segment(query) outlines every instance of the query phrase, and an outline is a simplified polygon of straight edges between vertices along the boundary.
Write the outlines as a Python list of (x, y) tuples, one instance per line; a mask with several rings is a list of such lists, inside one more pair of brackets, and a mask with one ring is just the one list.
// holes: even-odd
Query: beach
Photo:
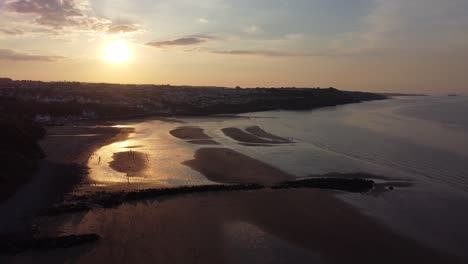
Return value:
[(91, 124), (86, 125), (76, 126), (73, 125), (50, 127), (47, 131), (47, 137), (39, 143), (46, 154), (46, 160), (53, 161), (59, 163), (67, 164), (71, 163), (82, 164), (86, 163), (95, 150), (102, 146), (107, 145), (113, 142), (124, 141), (133, 130), (130, 128), (123, 128), (108, 126), (98, 126)]
[(294, 177), (274, 167), (227, 148), (202, 148), (197, 150), (193, 160), (184, 162), (184, 164), (201, 173), (214, 182), (225, 183), (258, 183), (271, 184), (292, 179)]
[(241, 144), (253, 146), (263, 146), (261, 145), (267, 146), (279, 144), (283, 144), (294, 143), (293, 141), (274, 135), (265, 131), (257, 126), (246, 127), (245, 130), (239, 128), (233, 127), (223, 128), (222, 131), (224, 134), (232, 139), (237, 141)]
[(274, 260), (280, 263), (286, 263), (292, 259), (300, 263), (342, 263), (351, 260), (361, 263), (392, 263), (413, 262), (436, 263), (461, 263), (451, 256), (436, 252), (398, 234), (335, 198), (327, 192), (309, 190), (262, 191), (188, 195), (169, 199), (125, 204), (113, 209), (95, 210), (84, 215), (78, 215), (62, 218), (57, 222), (78, 221), (79, 225), (64, 224), (63, 230), (68, 233), (98, 233), (103, 239), (95, 244), (69, 249), (29, 254), (20, 254), (14, 258), (14, 263), (27, 263), (32, 260), (55, 263), (71, 259), (79, 263), (136, 263), (140, 262), (185, 263), (193, 261), (203, 263), (269, 263)]
[(184, 126), (186, 127), (179, 127), (175, 129), (170, 131), (170, 134), (175, 137), (184, 140), (189, 143), (199, 145), (219, 145), (219, 143), (215, 141), (209, 136), (204, 133), (203, 129), (202, 129), (198, 127), (190, 127)]
[(41, 210), (48, 207), (57, 202), (61, 201), (63, 197), (71, 192), (81, 183), (86, 179), (87, 173), (87, 168), (86, 163), (93, 152), (103, 146), (119, 140), (125, 140), (133, 129), (104, 126), (97, 126), (93, 124), (83, 126), (58, 126), (48, 128), (46, 137), (40, 143), (46, 157), (40, 161), (39, 169), (31, 180), (19, 188), (17, 192), (11, 197), (0, 205), (0, 211), (3, 212), (0, 220), (1, 234), (4, 235), (11, 233), (22, 236), (31, 236), (33, 227), (31, 225), (35, 215)]
[[(364, 263), (399, 263), (406, 262), (443, 263), (462, 263), (461, 259), (453, 254), (435, 248), (391, 228), (385, 223), (339, 198), (345, 191), (310, 188), (276, 189), (271, 187), (286, 181), (294, 181), (299, 176), (248, 155), (258, 147), (244, 143), (268, 145), (270, 150), (278, 146), (294, 148), (294, 141), (272, 131), (253, 126), (222, 126), (214, 132), (210, 127), (175, 124), (163, 125), (158, 121), (157, 126), (160, 130), (155, 138), (165, 139), (164, 146), (176, 149), (175, 153), (162, 149), (157, 150), (158, 154), (177, 157), (179, 150), (184, 150), (188, 157), (179, 163), (179, 167), (197, 172), (213, 184), (261, 184), (262, 188), (249, 190), (205, 192), (191, 192), (119, 202), (109, 206), (93, 205), (83, 211), (36, 217), (32, 223), (34, 227), (33, 237), (53, 237), (64, 235), (97, 234), (101, 239), (94, 243), (62, 249), (50, 249), (46, 251), (26, 251), (13, 256), (0, 256), (1, 261), (7, 263), (28, 263), (32, 261), (59, 263), (72, 260), (77, 263), (92, 263), (113, 262), (118, 263), (141, 262), (186, 263), (191, 261), (197, 263), (341, 263), (349, 261)], [(49, 130), (49, 135), (42, 143), (48, 156), (47, 161), (65, 164), (85, 164), (90, 156), (94, 155), (93, 164), (97, 161), (110, 169), (128, 176), (130, 189), (137, 191), (140, 185), (132, 185), (133, 178), (162, 164), (153, 163), (149, 146), (144, 146), (145, 141), (133, 138), (149, 136), (128, 124), (125, 128), (101, 128), (57, 127)], [(390, 178), (370, 174), (354, 173), (343, 174), (318, 175), (314, 177), (331, 177), (348, 179), (361, 177), (382, 182), (377, 196), (399, 187), (398, 183), (386, 182)], [(99, 149), (113, 144), (120, 146), (106, 159), (96, 158)], [(94, 180), (86, 179), (86, 169), (72, 186), (95, 184)], [(71, 189), (61, 188), (61, 197), (70, 196)], [(104, 185), (95, 192), (115, 190)], [(364, 199), (372, 196), (358, 193), (354, 196)], [(70, 149), (78, 149), (75, 155), (69, 155)], [(55, 182), (58, 178), (52, 178), (44, 184)], [(91, 188), (79, 194), (89, 195)], [(71, 196), (65, 200), (73, 202), (75, 198)], [(400, 183), (403, 189), (409, 183)], [(224, 128), (232, 128), (226, 134)], [(139, 130), (147, 127), (138, 125)], [(149, 184), (152, 178), (145, 178)], [(161, 186), (155, 181), (155, 188)]]

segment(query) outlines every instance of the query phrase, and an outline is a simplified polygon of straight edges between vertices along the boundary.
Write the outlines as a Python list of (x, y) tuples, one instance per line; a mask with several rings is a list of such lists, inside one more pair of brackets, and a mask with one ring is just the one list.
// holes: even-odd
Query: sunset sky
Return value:
[(462, 0), (201, 0), (0, 0), (0, 76), (18, 79), (83, 81), (88, 82), (139, 83), (237, 86), (252, 87), (261, 86), (334, 87), (350, 90), (405, 92), (468, 93), (468, 0)]

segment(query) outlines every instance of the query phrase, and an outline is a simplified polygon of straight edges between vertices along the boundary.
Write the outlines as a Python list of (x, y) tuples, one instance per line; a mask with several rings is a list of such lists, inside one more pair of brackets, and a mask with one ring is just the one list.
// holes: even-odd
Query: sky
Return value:
[(71, 81), (94, 82), (257, 87), (334, 87), (347, 90), (394, 92), (449, 93), (468, 93), (468, 0), (462, 0), (209, 0), (0, 0), (0, 77), (52, 81)]

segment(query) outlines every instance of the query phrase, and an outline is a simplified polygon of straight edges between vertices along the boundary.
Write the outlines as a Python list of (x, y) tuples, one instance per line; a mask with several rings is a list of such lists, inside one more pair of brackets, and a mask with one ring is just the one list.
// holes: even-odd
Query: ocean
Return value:
[[(334, 107), (302, 112), (294, 112), (286, 111), (254, 113), (248, 116), (265, 118), (254, 118), (254, 123), (267, 130), (295, 140), (301, 145), (300, 150), (284, 153), (266, 150), (266, 155), (277, 155), (289, 160), (284, 166), (300, 175), (334, 172), (343, 172), (366, 171), (392, 177), (405, 176), (428, 182), (438, 183), (468, 192), (468, 97), (401, 97), (384, 101), (378, 101)], [(276, 164), (283, 164), (278, 159)]]

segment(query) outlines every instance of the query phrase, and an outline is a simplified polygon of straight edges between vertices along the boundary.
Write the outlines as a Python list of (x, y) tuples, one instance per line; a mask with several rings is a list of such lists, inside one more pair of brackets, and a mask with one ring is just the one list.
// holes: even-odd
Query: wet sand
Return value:
[(222, 183), (256, 183), (271, 184), (287, 180), (293, 179), (294, 177), (272, 166), (254, 159), (228, 148), (202, 148), (197, 150), (194, 156), (194, 159), (183, 163), (184, 165), (188, 166), (204, 175), (211, 181)]
[(73, 163), (82, 164), (86, 163), (89, 157), (99, 148), (110, 143), (124, 140), (128, 137), (129, 133), (133, 132), (133, 129), (129, 128), (105, 127), (88, 127), (66, 126), (48, 128), (46, 138), (39, 143), (46, 154), (46, 159), (58, 163)]
[(209, 136), (205, 134), (203, 129), (198, 127), (192, 127), (188, 126), (186, 127), (180, 127), (170, 131), (169, 133), (173, 136), (180, 139), (185, 140), (189, 143), (199, 145), (219, 145), (219, 143), (215, 141)]
[(250, 126), (252, 127), (247, 127), (245, 130), (250, 133), (258, 137), (265, 138), (269, 139), (276, 142), (287, 143), (292, 143), (294, 142), (290, 140), (282, 137), (277, 136), (268, 132), (267, 132), (258, 126)]
[[(94, 245), (72, 249), (33, 253), (33, 255), (26, 253), (4, 261), (12, 260), (16, 263), (47, 262), (53, 260), (55, 264), (67, 260), (79, 263), (316, 263), (317, 258), (322, 263), (460, 263), (456, 259), (420, 245), (414, 241), (397, 234), (326, 192), (315, 190), (266, 190), (243, 192), (192, 195), (154, 202), (125, 204), (115, 209), (95, 210), (83, 216), (73, 216), (74, 222), (78, 224), (64, 226), (65, 231), (71, 233), (98, 233), (103, 239)], [(282, 247), (276, 249), (278, 242)]]
[(276, 136), (267, 132), (263, 130), (257, 126), (252, 127), (248, 127), (245, 131), (239, 128), (231, 127), (222, 129), (222, 131), (226, 136), (231, 138), (239, 142), (248, 146), (248, 144), (256, 144), (258, 147), (258, 144), (267, 144), (272, 145), (279, 144), (294, 143), (287, 139)]
[(119, 152), (113, 154), (113, 160), (109, 163), (110, 167), (116, 171), (120, 172), (125, 173), (129, 176), (135, 176), (144, 171), (148, 166), (148, 159), (144, 153), (136, 151), (129, 151), (125, 152)]
[(180, 127), (170, 131), (171, 135), (180, 139), (186, 140), (205, 139), (210, 139), (212, 138), (205, 134), (203, 129), (198, 127)]
[(201, 139), (199, 140), (188, 140), (187, 142), (192, 144), (199, 145), (220, 145), (219, 143), (213, 140), (209, 139), (204, 139), (206, 140)]
[[(305, 189), (277, 190), (266, 189), (253, 191), (183, 195), (170, 198), (124, 204), (114, 209), (96, 209), (84, 214), (73, 214), (67, 217), (45, 219), (40, 226), (40, 232), (47, 235), (96, 233), (103, 238), (98, 243), (87, 246), (42, 252), (27, 252), (14, 257), (0, 257), (2, 263), (25, 263), (36, 262), (59, 263), (67, 262), (86, 263), (227, 263), (312, 263), (319, 261), (324, 263), (462, 263), (452, 257), (426, 247), (389, 229), (377, 221), (335, 197), (333, 192)], [(225, 183), (254, 183), (271, 184), (295, 178), (274, 167), (227, 148), (201, 148), (196, 151), (193, 159), (184, 163), (213, 181)], [(175, 133), (186, 140), (194, 140), (190, 133), (200, 136), (200, 129)]]

